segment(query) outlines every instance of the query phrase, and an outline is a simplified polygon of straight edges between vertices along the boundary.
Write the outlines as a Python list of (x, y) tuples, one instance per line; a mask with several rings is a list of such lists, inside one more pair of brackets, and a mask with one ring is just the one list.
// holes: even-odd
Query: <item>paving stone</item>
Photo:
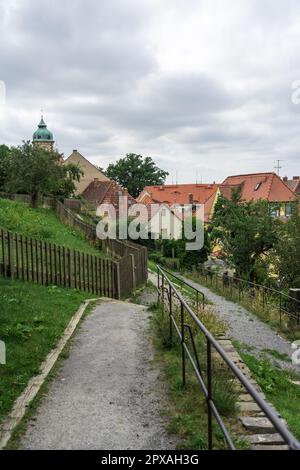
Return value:
[(274, 445), (276, 444), (280, 445), (285, 443), (284, 442), (281, 436), (277, 433), (272, 433), (274, 434), (256, 434), (252, 436), (248, 436), (247, 439), (252, 445), (265, 445), (270, 444)]
[(276, 431), (272, 424), (267, 418), (261, 417), (241, 417), (240, 420), (243, 426), (249, 431), (257, 433), (275, 433)]
[(252, 412), (261, 411), (260, 407), (253, 401), (249, 401), (251, 402), (238, 402), (237, 404), (241, 412), (245, 413), (246, 412)]
[(248, 402), (253, 401), (253, 399), (251, 395), (246, 393), (242, 393), (244, 394), (239, 395), (238, 400), (241, 402)]
[(259, 450), (276, 451), (289, 450), (288, 446), (286, 445), (257, 445), (250, 448), (253, 450)]

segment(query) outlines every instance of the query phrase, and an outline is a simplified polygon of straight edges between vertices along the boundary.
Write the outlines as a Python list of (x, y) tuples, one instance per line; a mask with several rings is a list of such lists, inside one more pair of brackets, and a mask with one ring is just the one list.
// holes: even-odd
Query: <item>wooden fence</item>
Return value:
[[(130, 241), (113, 239), (99, 240), (96, 233), (96, 226), (83, 221), (79, 216), (70, 210), (72, 206), (71, 200), (68, 200), (63, 203), (53, 197), (43, 197), (41, 203), (45, 206), (52, 208), (57, 214), (62, 223), (66, 224), (78, 229), (83, 232), (88, 240), (116, 259), (115, 261), (109, 261), (113, 267), (103, 266), (104, 260), (99, 259), (102, 264), (99, 268), (103, 270), (108, 269), (114, 273), (111, 275), (113, 287), (113, 295), (108, 295), (118, 298), (123, 298), (128, 296), (138, 286), (146, 282), (148, 277), (147, 261), (148, 257), (147, 252), (147, 248)], [(0, 193), (0, 197), (8, 198), (24, 202), (29, 202), (29, 195), (8, 195), (4, 193)], [(74, 281), (72, 285), (73, 286), (78, 273), (78, 261), (76, 261), (75, 267), (75, 271), (70, 273), (70, 279)], [(61, 256), (62, 253), (68, 253), (68, 249), (60, 246), (60, 251), (54, 256)], [(84, 270), (87, 276), (87, 256), (91, 256), (82, 253), (85, 261)], [(71, 271), (73, 264), (73, 255), (70, 255), (71, 259)], [(82, 261), (80, 261), (81, 272), (83, 268)], [(38, 245), (45, 242), (37, 241)], [(39, 268), (40, 275), (42, 273), (41, 267)], [(14, 238), (19, 235), (13, 234)], [(33, 243), (35, 250), (35, 239)], [(90, 292), (99, 293), (94, 290)], [(109, 288), (105, 288), (106, 293)], [(21, 251), (21, 242), (17, 242), (20, 244)], [(50, 250), (48, 254), (50, 257)], [(80, 256), (76, 254), (75, 257)]]
[(120, 288), (118, 285), (118, 276), (119, 268), (118, 263), (112, 260), (102, 258), (54, 244), (1, 230), (0, 233), (0, 274), (7, 277), (29, 281), (45, 285), (55, 285), (82, 290), (97, 295), (115, 298), (120, 296)]
[(56, 212), (62, 223), (67, 224), (79, 229), (84, 232), (87, 239), (94, 243), (99, 243), (103, 251), (117, 259), (119, 270), (115, 277), (119, 279), (118, 286), (119, 297), (126, 297), (138, 286), (146, 282), (148, 277), (148, 268), (147, 264), (148, 256), (146, 247), (134, 243), (126, 240), (109, 239), (99, 240), (96, 233), (96, 226), (85, 222), (81, 220), (70, 210), (59, 201), (54, 199), (52, 202), (52, 207)]

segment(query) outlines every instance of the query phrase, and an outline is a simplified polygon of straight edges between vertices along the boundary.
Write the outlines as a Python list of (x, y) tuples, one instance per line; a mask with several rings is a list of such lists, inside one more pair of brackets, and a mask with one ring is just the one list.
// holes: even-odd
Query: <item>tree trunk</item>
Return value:
[(38, 206), (38, 192), (33, 192), (31, 195), (31, 207), (33, 208), (37, 208)]

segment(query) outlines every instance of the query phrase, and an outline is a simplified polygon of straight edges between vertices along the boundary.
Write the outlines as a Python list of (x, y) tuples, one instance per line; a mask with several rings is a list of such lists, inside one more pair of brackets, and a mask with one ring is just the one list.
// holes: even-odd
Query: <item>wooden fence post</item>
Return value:
[(121, 298), (121, 293), (120, 276), (120, 266), (118, 262), (114, 262), (114, 297), (120, 300)]
[(135, 291), (136, 285), (136, 281), (135, 264), (135, 259), (133, 254), (129, 255), (131, 256), (132, 275), (132, 286)]
[(10, 276), (13, 280), (14, 276), (14, 257), (13, 240), (13, 236), (9, 231), (8, 234), (8, 259)]

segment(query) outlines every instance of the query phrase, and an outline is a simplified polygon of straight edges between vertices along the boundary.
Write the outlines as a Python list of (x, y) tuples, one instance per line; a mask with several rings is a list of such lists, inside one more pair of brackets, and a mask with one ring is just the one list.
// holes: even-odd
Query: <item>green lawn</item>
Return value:
[(25, 388), (30, 378), (38, 373), (40, 365), (52, 348), (56, 345), (69, 321), (84, 299), (91, 295), (74, 290), (60, 288), (53, 286), (46, 287), (27, 282), (13, 281), (0, 277), (0, 339), (6, 343), (6, 365), (0, 365), (0, 423), (11, 409), (14, 401)]
[(100, 256), (104, 255), (85, 238), (83, 233), (61, 223), (54, 211), (44, 208), (33, 209), (27, 204), (4, 199), (0, 199), (0, 229), (4, 229), (33, 238), (64, 246), (76, 250)]
[(300, 422), (299, 418), (300, 402), (300, 386), (291, 382), (300, 380), (300, 376), (290, 371), (280, 369), (271, 364), (267, 358), (259, 360), (252, 355), (251, 354), (240, 351), (240, 354), (242, 358), (251, 371), (256, 381), (260, 385), (268, 400), (272, 403), (283, 418), (287, 421), (289, 428), (296, 438), (300, 441)]

